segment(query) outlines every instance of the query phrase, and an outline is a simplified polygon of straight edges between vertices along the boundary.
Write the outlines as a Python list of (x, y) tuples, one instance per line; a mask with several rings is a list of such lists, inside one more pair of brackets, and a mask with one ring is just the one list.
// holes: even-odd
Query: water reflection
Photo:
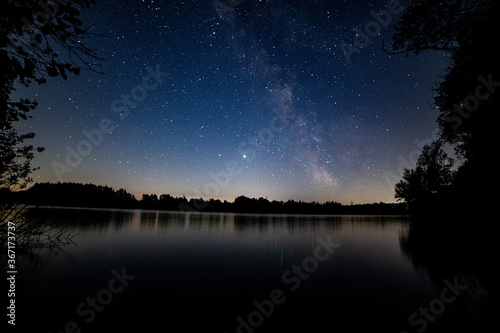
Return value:
[[(85, 330), (94, 332), (137, 328), (143, 330), (180, 328), (189, 331), (230, 332), (315, 331), (328, 327), (340, 332), (367, 330), (395, 332), (416, 330), (408, 325), (408, 316), (439, 295), (443, 282), (432, 267), (437, 267), (406, 216), (328, 216), (207, 214), (130, 210), (46, 210), (41, 216), (67, 225), (79, 234), (75, 246), (64, 249), (65, 253), (54, 257), (39, 253), (45, 259), (44, 265), (28, 266), (22, 270), (29, 275), (19, 296), (21, 306), (19, 312), (31, 317), (46, 331), (61, 331), (68, 320), (74, 320)], [(111, 304), (88, 327), (75, 312), (76, 306), (88, 297), (96, 295), (108, 282), (111, 270), (122, 268), (136, 277), (122, 294), (116, 296)], [(258, 327), (240, 328), (238, 318), (246, 318), (256, 310), (254, 301), (263, 302), (269, 298), (273, 290), (281, 290), (286, 300)], [(312, 262), (319, 238), (342, 244), (328, 260)], [(300, 281), (300, 289), (291, 290), (293, 276)], [(448, 320), (453, 322), (453, 311), (446, 309)], [(287, 271), (291, 274), (284, 278)]]
[(266, 231), (270, 229), (283, 228), (295, 231), (329, 229), (336, 224), (341, 225), (345, 228), (361, 228), (368, 223), (371, 229), (375, 226), (382, 229), (391, 223), (399, 223), (409, 221), (407, 216), (358, 216), (354, 215), (342, 216), (302, 215), (269, 215), (247, 214), (217, 213), (167, 212), (158, 211), (136, 210), (63, 208), (55, 209), (37, 209), (32, 218), (38, 221), (43, 221), (47, 220), (69, 226), (81, 232), (112, 233), (125, 229), (154, 230), (184, 230), (188, 231), (199, 230), (226, 230), (233, 231), (238, 230), (243, 231), (247, 229)]
[[(400, 236), (401, 251), (412, 263), (420, 274), (426, 273), (437, 290), (443, 291), (450, 288), (450, 284), (460, 286), (457, 299), (442, 312), (447, 315), (453, 314), (454, 321), (438, 321), (429, 326), (430, 331), (443, 331), (444, 329), (457, 332), (486, 331), (490, 326), (498, 308), (496, 297), (498, 290), (497, 273), (492, 262), (492, 253), (495, 251), (491, 233), (476, 224), (462, 223), (458, 220), (450, 221), (428, 218), (424, 219), (416, 219), (411, 222), (407, 232), (402, 232)], [(439, 300), (434, 302), (439, 305)]]

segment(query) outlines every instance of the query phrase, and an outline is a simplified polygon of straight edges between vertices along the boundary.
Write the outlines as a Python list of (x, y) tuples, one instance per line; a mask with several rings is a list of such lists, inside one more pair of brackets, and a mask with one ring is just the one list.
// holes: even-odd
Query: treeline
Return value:
[(110, 208), (122, 208), (181, 211), (221, 212), (275, 214), (407, 214), (406, 205), (399, 203), (383, 203), (344, 205), (333, 201), (322, 203), (289, 200), (285, 202), (276, 200), (270, 201), (262, 197), (257, 199), (239, 196), (233, 202), (223, 201), (216, 199), (205, 200), (201, 198), (195, 199), (188, 199), (184, 197), (175, 197), (168, 194), (143, 194), (142, 198), (138, 200), (124, 189), (115, 190), (110, 187), (91, 184), (71, 183), (37, 183), (25, 191), (13, 192), (5, 189), (0, 191), (0, 202), (22, 203), (30, 205), (51, 206)]
[(31, 205), (51, 206), (110, 208), (123, 208), (136, 207), (137, 202), (136, 197), (123, 189), (115, 190), (110, 187), (91, 184), (72, 183), (68, 182), (62, 183), (37, 183), (25, 191), (12, 192), (4, 188), (0, 195), (0, 201), (5, 202), (19, 203)]

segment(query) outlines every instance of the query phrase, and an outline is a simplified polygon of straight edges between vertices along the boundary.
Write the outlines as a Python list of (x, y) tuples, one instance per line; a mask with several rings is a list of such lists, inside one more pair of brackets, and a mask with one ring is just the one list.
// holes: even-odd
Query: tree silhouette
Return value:
[[(171, 211), (210, 212), (248, 213), (261, 214), (406, 214), (407, 210), (404, 203), (381, 203), (346, 205), (333, 201), (321, 203), (289, 200), (285, 202), (276, 200), (270, 201), (266, 198), (251, 198), (244, 196), (239, 196), (232, 202), (212, 198), (207, 200), (200, 198), (193, 198), (189, 200), (184, 196), (180, 197), (175, 197), (169, 194), (143, 194), (141, 200), (138, 200), (124, 189), (115, 190), (111, 187), (91, 184), (71, 183), (36, 183), (28, 189), (15, 192), (0, 189), (0, 201), (15, 203), (20, 203), (32, 205), (74, 207), (113, 208), (134, 208)], [(199, 209), (192, 209), (198, 205)]]
[(437, 199), (438, 196), (443, 194), (452, 184), (454, 173), (452, 169), (454, 161), (444, 152), (441, 141), (435, 141), (430, 145), (424, 146), (421, 154), (416, 164), (416, 168), (411, 170), (405, 168), (402, 180), (395, 185), (395, 197), (399, 200), (403, 200), (413, 206), (427, 204), (432, 201)]
[[(459, 166), (455, 179), (453, 195), (456, 204), (468, 204), (472, 206), (485, 205), (478, 200), (485, 192), (490, 190), (492, 177), (496, 171), (491, 159), (497, 126), (492, 120), (496, 116), (495, 112), (500, 108), (498, 93), (500, 86), (500, 65), (496, 51), (497, 46), (495, 42), (500, 34), (500, 2), (495, 0), (447, 0), (438, 2), (431, 0), (412, 1), (406, 12), (395, 26), (395, 33), (393, 37), (393, 53), (404, 53), (411, 55), (432, 51), (442, 51), (450, 54), (450, 65), (443, 79), (436, 88), (435, 103), (440, 112), (437, 121), (441, 131), (441, 140), (452, 145), (463, 164)], [(418, 177), (413, 174), (406, 174), (407, 178)]]
[(484, 146), (484, 134), (491, 133), (488, 130), (492, 113), (494, 107), (498, 107), (498, 98), (492, 94), (499, 86), (500, 75), (498, 58), (495, 54), (496, 46), (495, 42), (500, 32), (500, 24), (498, 17), (500, 10), (500, 2), (491, 0), (452, 0), (436, 2), (431, 0), (413, 1), (400, 21), (395, 26), (396, 32), (393, 37), (393, 48), (408, 54), (417, 54), (432, 50), (449, 51), (451, 55), (451, 64), (443, 80), (436, 89), (437, 93), (435, 101), (441, 112), (438, 122), (443, 132), (442, 137), (456, 146), (458, 154), (468, 159), (475, 159), (480, 153), (480, 147)]
[[(45, 83), (47, 77), (60, 77), (67, 79), (69, 73), (78, 75), (82, 69), (95, 70), (96, 61), (100, 59), (94, 51), (85, 45), (85, 39), (97, 34), (90, 31), (92, 27), (83, 28), (83, 23), (79, 18), (81, 9), (88, 8), (96, 2), (92, 0), (82, 0), (47, 2), (33, 0), (7, 1), (2, 1), (0, 16), (0, 132), (0, 188), (25, 187), (31, 180), (28, 175), (36, 169), (30, 166), (35, 152), (41, 152), (43, 148), (35, 148), (30, 145), (25, 145), (25, 141), (34, 138), (34, 132), (19, 134), (13, 124), (22, 119), (26, 120), (32, 110), (36, 108), (38, 103), (29, 99), (11, 100), (10, 96), (14, 89), (15, 81), (26, 87), (34, 82), (41, 84)], [(63, 56), (56, 50), (67, 51)]]

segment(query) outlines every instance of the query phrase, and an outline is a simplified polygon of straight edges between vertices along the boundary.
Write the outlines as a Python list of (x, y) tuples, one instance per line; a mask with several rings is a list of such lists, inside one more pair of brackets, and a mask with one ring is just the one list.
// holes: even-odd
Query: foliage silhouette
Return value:
[[(183, 211), (222, 212), (273, 214), (407, 214), (406, 204), (388, 203), (381, 203), (350, 205), (343, 205), (337, 202), (330, 202), (320, 203), (289, 200), (285, 202), (281, 201), (270, 201), (262, 197), (257, 199), (240, 196), (232, 202), (218, 200), (213, 198), (208, 200), (182, 197), (174, 197), (168, 194), (143, 194), (142, 199), (138, 200), (124, 189), (115, 190), (107, 186), (76, 183), (38, 183), (26, 190), (15, 192), (0, 191), (1, 199), (29, 205), (48, 206), (111, 208), (147, 209), (154, 210)], [(196, 209), (192, 207), (203, 207), (203, 209)]]
[[(492, 175), (496, 173), (491, 158), (497, 124), (492, 120), (495, 116), (494, 112), (500, 108), (500, 103), (497, 91), (500, 87), (500, 63), (495, 53), (496, 45), (495, 41), (500, 33), (500, 2), (491, 0), (449, 0), (437, 2), (429, 0), (411, 2), (402, 18), (395, 26), (395, 33), (393, 37), (393, 49), (400, 53), (411, 55), (432, 51), (441, 51), (450, 53), (450, 65), (442, 81), (436, 88), (435, 103), (440, 112), (437, 120), (441, 132), (440, 137), (443, 142), (451, 144), (462, 163), (458, 168), (453, 183), (453, 190), (447, 192), (448, 210), (454, 207), (493, 207), (493, 198), (486, 197), (487, 205), (483, 202), (486, 192), (491, 190)], [(412, 175), (418, 173), (416, 169)]]
[[(34, 82), (41, 84), (45, 83), (47, 77), (60, 77), (67, 79), (69, 73), (78, 75), (82, 69), (96, 71), (96, 60), (101, 60), (94, 50), (87, 47), (84, 42), (87, 38), (98, 35), (90, 31), (92, 27), (83, 28), (83, 23), (79, 18), (80, 10), (89, 8), (96, 2), (92, 0), (74, 0), (63, 5), (53, 2), (38, 2), (34, 0), (23, 0), (19, 1), (3, 1), (0, 13), (0, 62), (1, 66), (0, 85), (0, 188), (23, 188), (33, 180), (28, 175), (37, 168), (30, 166), (36, 152), (41, 152), (44, 148), (23, 145), (25, 141), (34, 138), (34, 132), (19, 134), (14, 125), (18, 121), (30, 118), (30, 113), (38, 106), (37, 102), (22, 98), (18, 101), (11, 101), (10, 96), (13, 91), (15, 82), (27, 87)], [(61, 56), (58, 51), (67, 51), (67, 56)]]
[(411, 170), (405, 168), (402, 180), (395, 185), (395, 197), (399, 200), (403, 200), (409, 204), (413, 210), (420, 210), (430, 206), (432, 211), (436, 207), (432, 207), (432, 202), (441, 202), (440, 196), (447, 194), (452, 184), (454, 173), (452, 169), (454, 163), (453, 159), (449, 158), (442, 148), (442, 143), (438, 140), (429, 145), (424, 146), (415, 168)]

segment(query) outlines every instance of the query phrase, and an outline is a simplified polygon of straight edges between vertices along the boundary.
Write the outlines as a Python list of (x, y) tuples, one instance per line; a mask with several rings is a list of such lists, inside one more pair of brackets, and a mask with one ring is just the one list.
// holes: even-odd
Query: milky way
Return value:
[[(394, 1), (220, 1), (130, 1), (120, 6), (105, 0), (83, 14), (82, 21), (96, 26), (91, 31), (111, 36), (86, 40), (105, 59), (99, 68), (105, 75), (88, 71), (67, 80), (53, 79), (43, 86), (17, 90), (18, 96), (36, 98), (40, 105), (33, 119), (22, 125), (38, 134), (34, 142), (48, 148), (35, 159), (41, 169), (35, 173), (35, 181), (65, 181), (88, 182), (126, 189), (139, 197), (144, 193), (167, 193), (177, 196), (216, 198), (232, 200), (238, 195), (283, 200), (359, 202), (394, 201), (393, 185), (399, 175), (401, 159), (418, 149), (418, 142), (426, 140), (433, 135), (437, 113), (432, 104), (432, 88), (448, 64), (447, 55), (436, 53), (412, 57), (389, 55), (382, 50), (382, 44), (391, 41), (391, 24), (396, 22), (399, 12), (377, 23), (376, 14), (394, 7)], [(361, 44), (360, 30), (372, 35)], [(68, 165), (67, 160), (70, 150), (80, 155), (72, 159)], [(358, 49), (347, 58), (346, 46)], [(154, 72), (162, 73), (159, 80), (155, 80)]]

